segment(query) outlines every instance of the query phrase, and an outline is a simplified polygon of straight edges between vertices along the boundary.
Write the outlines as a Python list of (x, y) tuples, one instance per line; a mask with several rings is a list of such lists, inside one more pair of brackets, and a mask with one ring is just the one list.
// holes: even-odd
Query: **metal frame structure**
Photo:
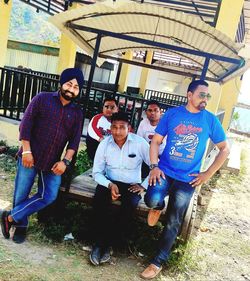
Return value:
[[(96, 43), (94, 51), (90, 73), (86, 93), (88, 97), (90, 91), (93, 79), (94, 72), (96, 65), (102, 38), (107, 36), (129, 41), (140, 43), (148, 46), (171, 50), (184, 53), (191, 54), (205, 58), (204, 66), (201, 74), (199, 79), (205, 79), (208, 68), (209, 61), (212, 59), (219, 61), (222, 61), (231, 63), (234, 65), (231, 69), (221, 76), (216, 79), (209, 79), (216, 82), (220, 82), (226, 77), (236, 71), (243, 66), (245, 62), (244, 59), (236, 59), (228, 57), (220, 56), (214, 54), (186, 48), (158, 42), (153, 41), (145, 39), (134, 37), (130, 35), (123, 34), (95, 28), (79, 25), (75, 24), (71, 22), (67, 22), (67, 27), (72, 29), (73, 31), (77, 33), (77, 30), (81, 30), (97, 34)], [(140, 65), (147, 67), (150, 65), (145, 64)], [(131, 61), (126, 61), (127, 63), (131, 63)], [(181, 72), (177, 74), (182, 74)]]

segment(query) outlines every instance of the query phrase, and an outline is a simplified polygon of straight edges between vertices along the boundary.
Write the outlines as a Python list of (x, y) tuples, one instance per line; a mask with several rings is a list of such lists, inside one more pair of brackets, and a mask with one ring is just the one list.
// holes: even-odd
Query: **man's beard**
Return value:
[(198, 109), (201, 111), (205, 109), (207, 105), (207, 103), (206, 102), (202, 102), (198, 105)]
[[(61, 88), (60, 91), (61, 96), (66, 100), (69, 101), (71, 101), (73, 100), (77, 97), (74, 95), (75, 94), (67, 90), (65, 90)], [(68, 96), (67, 93), (71, 94), (73, 96)]]

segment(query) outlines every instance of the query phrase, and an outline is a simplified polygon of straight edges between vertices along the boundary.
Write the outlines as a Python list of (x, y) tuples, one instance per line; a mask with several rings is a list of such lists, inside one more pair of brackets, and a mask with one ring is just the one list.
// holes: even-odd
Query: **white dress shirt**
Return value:
[[(132, 133), (128, 133), (127, 139), (121, 149), (115, 142), (112, 135), (104, 139), (99, 145), (95, 155), (92, 175), (94, 179), (97, 183), (106, 187), (113, 181), (119, 181), (125, 183), (132, 184), (141, 183), (141, 167), (143, 160), (146, 164), (150, 165), (149, 154), (149, 145), (146, 140), (139, 136)], [(147, 177), (141, 185), (146, 189), (148, 185), (148, 179)]]

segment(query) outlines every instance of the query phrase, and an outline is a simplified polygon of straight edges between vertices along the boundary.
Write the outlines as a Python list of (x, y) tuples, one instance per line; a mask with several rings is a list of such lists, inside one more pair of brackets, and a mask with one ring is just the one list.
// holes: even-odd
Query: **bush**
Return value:
[(10, 147), (9, 147), (6, 154), (11, 155), (9, 156), (15, 157), (19, 149), (19, 147), (17, 146), (12, 146)]
[(92, 167), (93, 163), (92, 162), (88, 157), (87, 152), (86, 150), (82, 150), (78, 152), (76, 161), (75, 170), (75, 176), (79, 175), (83, 173)]
[(0, 146), (7, 146), (7, 142), (4, 140), (0, 140)]

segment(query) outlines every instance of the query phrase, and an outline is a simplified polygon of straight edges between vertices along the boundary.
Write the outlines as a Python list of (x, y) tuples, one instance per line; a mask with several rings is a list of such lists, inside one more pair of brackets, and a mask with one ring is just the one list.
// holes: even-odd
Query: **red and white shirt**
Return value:
[(92, 138), (98, 141), (101, 139), (99, 138), (104, 138), (110, 135), (111, 135), (111, 129), (110, 131), (111, 123), (102, 113), (99, 114), (95, 115), (91, 120), (88, 127), (88, 135)]

